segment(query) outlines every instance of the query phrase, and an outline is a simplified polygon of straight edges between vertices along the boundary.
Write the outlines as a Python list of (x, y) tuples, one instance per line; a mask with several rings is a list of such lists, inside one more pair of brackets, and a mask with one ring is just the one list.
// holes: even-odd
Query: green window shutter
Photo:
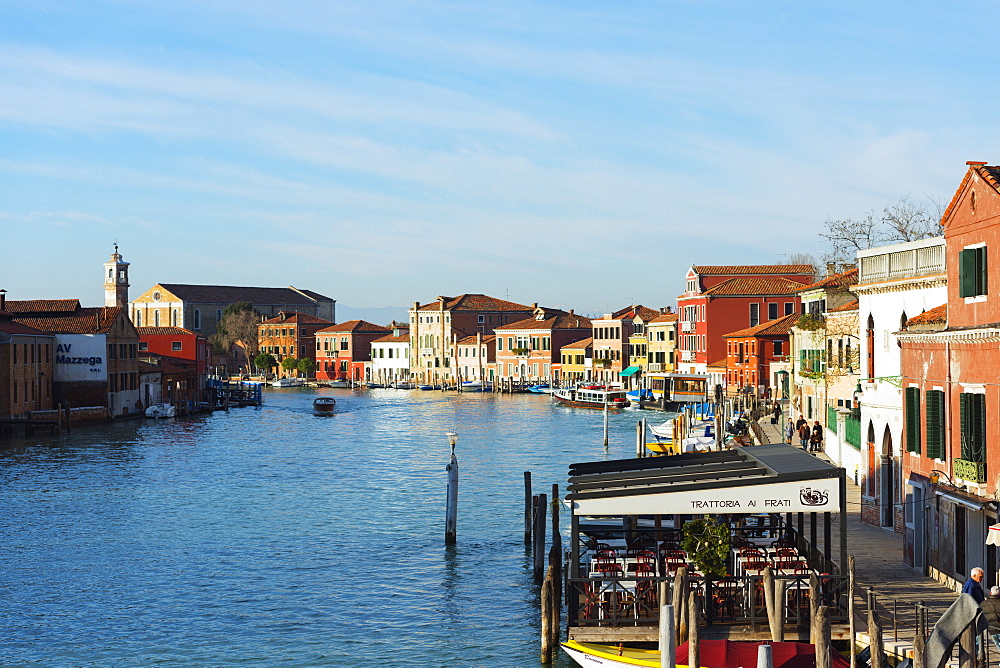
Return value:
[(961, 443), (961, 459), (969, 461), (970, 446), (969, 429), (969, 419), (968, 400), (969, 394), (960, 393), (960, 421)]
[(925, 407), (926, 441), (926, 454), (928, 458), (937, 459), (944, 459), (945, 434), (944, 429), (944, 392), (936, 390), (931, 390), (926, 393)]
[(976, 249), (977, 253), (977, 294), (982, 295), (988, 294), (987, 247), (981, 247)]
[(907, 451), (920, 454), (920, 389), (916, 387), (907, 387), (904, 391), (904, 412), (906, 445)]
[(976, 249), (966, 249), (959, 252), (959, 283), (960, 297), (966, 297), (975, 296), (976, 292)]
[(970, 461), (979, 462), (985, 462), (986, 423), (985, 406), (985, 394), (972, 394), (970, 397), (970, 404), (972, 408), (972, 416), (971, 424), (973, 436)]

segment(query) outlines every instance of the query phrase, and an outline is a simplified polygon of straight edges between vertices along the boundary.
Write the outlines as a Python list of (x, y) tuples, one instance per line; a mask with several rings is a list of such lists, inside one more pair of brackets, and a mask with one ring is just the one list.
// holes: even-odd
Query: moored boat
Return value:
[(350, 388), (350, 382), (346, 380), (340, 380), (333, 380), (329, 381), (328, 386), (332, 388)]
[(470, 381), (466, 381), (461, 384), (462, 391), (488, 391), (492, 389), (491, 385), (479, 379)]
[[(733, 641), (721, 639), (704, 639), (699, 642), (699, 668), (736, 668), (755, 665), (760, 644), (770, 645), (772, 652), (772, 665), (776, 668), (795, 668), (815, 665), (815, 648), (811, 643), (781, 642)], [(657, 668), (661, 665), (659, 650), (630, 648), (622, 645), (615, 646), (581, 642), (570, 640), (562, 644), (563, 649), (581, 666), (598, 666), (608, 668), (618, 668), (638, 666)], [(679, 668), (687, 665), (688, 643), (685, 642), (676, 648), (674, 664)], [(838, 652), (833, 651), (830, 656), (832, 668), (848, 668), (850, 662)]]
[(624, 390), (616, 388), (610, 388), (600, 385), (585, 385), (580, 387), (570, 388), (564, 388), (551, 392), (552, 396), (561, 403), (570, 406), (595, 408), (602, 409), (606, 406), (610, 409), (618, 409), (625, 408), (630, 405)]
[(175, 408), (173, 405), (166, 403), (157, 403), (149, 406), (145, 411), (145, 416), (149, 418), (168, 418), (175, 417)]
[(548, 383), (540, 383), (535, 385), (532, 385), (527, 388), (529, 393), (544, 394), (550, 394), (554, 391), (550, 387)]
[(304, 385), (304, 380), (300, 378), (288, 377), (281, 378), (271, 383), (272, 387), (286, 388), (287, 387), (298, 387)]
[(328, 416), (334, 414), (336, 402), (334, 398), (330, 397), (318, 397), (313, 402), (313, 414), (317, 416)]

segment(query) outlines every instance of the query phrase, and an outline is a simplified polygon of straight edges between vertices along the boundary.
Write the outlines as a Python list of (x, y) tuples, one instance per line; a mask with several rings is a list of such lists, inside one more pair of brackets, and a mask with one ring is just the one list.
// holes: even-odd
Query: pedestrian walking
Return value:
[(814, 422), (810, 438), (810, 448), (812, 452), (818, 452), (822, 451), (823, 435), (823, 429), (818, 420)]
[(800, 445), (803, 451), (808, 451), (810, 438), (811, 438), (811, 430), (809, 427), (808, 422), (803, 422), (798, 430), (798, 434), (800, 441)]
[(795, 428), (797, 432), (800, 429), (803, 424), (808, 424), (808, 421), (800, 414), (799, 418), (798, 419), (795, 423)]
[(795, 425), (792, 419), (793, 418), (789, 418), (786, 425), (785, 430), (785, 441), (789, 444), (793, 444), (793, 439), (796, 433)]
[(985, 599), (985, 594), (980, 583), (984, 578), (984, 570), (980, 567), (976, 567), (971, 570), (969, 579), (965, 583), (962, 589), (962, 593), (967, 593), (973, 596), (978, 603), (982, 604)]

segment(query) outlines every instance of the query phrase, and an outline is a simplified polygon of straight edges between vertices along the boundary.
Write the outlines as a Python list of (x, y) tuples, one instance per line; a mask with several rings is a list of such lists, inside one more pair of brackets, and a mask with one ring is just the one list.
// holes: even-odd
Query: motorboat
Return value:
[(333, 380), (329, 381), (328, 386), (332, 388), (348, 388), (351, 386), (350, 381), (342, 379), (337, 380)]
[(626, 397), (626, 392), (619, 388), (611, 388), (600, 385), (585, 385), (573, 388), (562, 388), (551, 393), (556, 400), (565, 405), (578, 407), (618, 409), (627, 408), (630, 404)]
[(527, 389), (529, 393), (544, 394), (551, 394), (553, 390), (550, 387), (548, 383), (540, 383), (538, 384), (529, 386)]
[[(786, 642), (733, 641), (721, 639), (702, 639), (699, 645), (700, 654), (699, 661), (701, 668), (734, 668), (756, 664), (759, 644), (771, 645), (773, 668), (789, 668), (816, 663), (814, 645), (806, 643)], [(570, 640), (561, 644), (563, 648), (580, 666), (615, 668), (642, 666), (657, 668), (661, 665), (660, 650), (631, 648), (623, 645), (604, 645)], [(675, 665), (685, 666), (689, 655), (688, 642), (684, 642), (675, 649)], [(831, 652), (831, 668), (848, 668), (850, 662), (837, 652)]]
[(490, 384), (479, 379), (470, 381), (466, 381), (461, 384), (461, 391), (469, 391), (480, 392), (489, 391), (493, 388)]
[(639, 389), (637, 390), (629, 391), (626, 395), (628, 399), (631, 403), (637, 404), (641, 401), (650, 402), (654, 402), (656, 399), (651, 389)]
[(397, 381), (391, 386), (397, 389), (413, 389), (414, 385), (407, 381)]
[(271, 383), (272, 387), (276, 387), (283, 388), (304, 386), (304, 380), (300, 378), (286, 377), (275, 380)]
[(173, 405), (166, 403), (157, 403), (149, 406), (145, 411), (145, 416), (149, 418), (170, 418), (175, 417), (176, 411)]
[(330, 416), (334, 414), (336, 402), (334, 398), (330, 397), (318, 397), (313, 402), (313, 414), (317, 416)]

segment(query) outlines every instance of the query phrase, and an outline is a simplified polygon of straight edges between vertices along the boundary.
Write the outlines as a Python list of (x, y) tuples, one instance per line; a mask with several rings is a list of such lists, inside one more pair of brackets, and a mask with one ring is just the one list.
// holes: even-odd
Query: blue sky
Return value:
[(971, 159), (998, 163), (997, 135), (986, 122), (1000, 92), (987, 64), (1000, 14), (998, 6), (934, 2), (502, 2), (280, 2), (211, 0), (162, 2), (5, 1), (0, 6), (0, 283), (11, 299), (77, 297), (89, 305), (102, 303), (101, 267), (116, 239), (131, 268), (133, 296), (157, 282), (295, 286), (317, 290), (349, 306), (399, 306), (469, 291), (599, 314), (634, 301), (654, 306), (673, 304), (690, 264), (772, 263), (796, 251), (820, 255), (822, 221), (878, 209), (904, 195), (948, 202)]

